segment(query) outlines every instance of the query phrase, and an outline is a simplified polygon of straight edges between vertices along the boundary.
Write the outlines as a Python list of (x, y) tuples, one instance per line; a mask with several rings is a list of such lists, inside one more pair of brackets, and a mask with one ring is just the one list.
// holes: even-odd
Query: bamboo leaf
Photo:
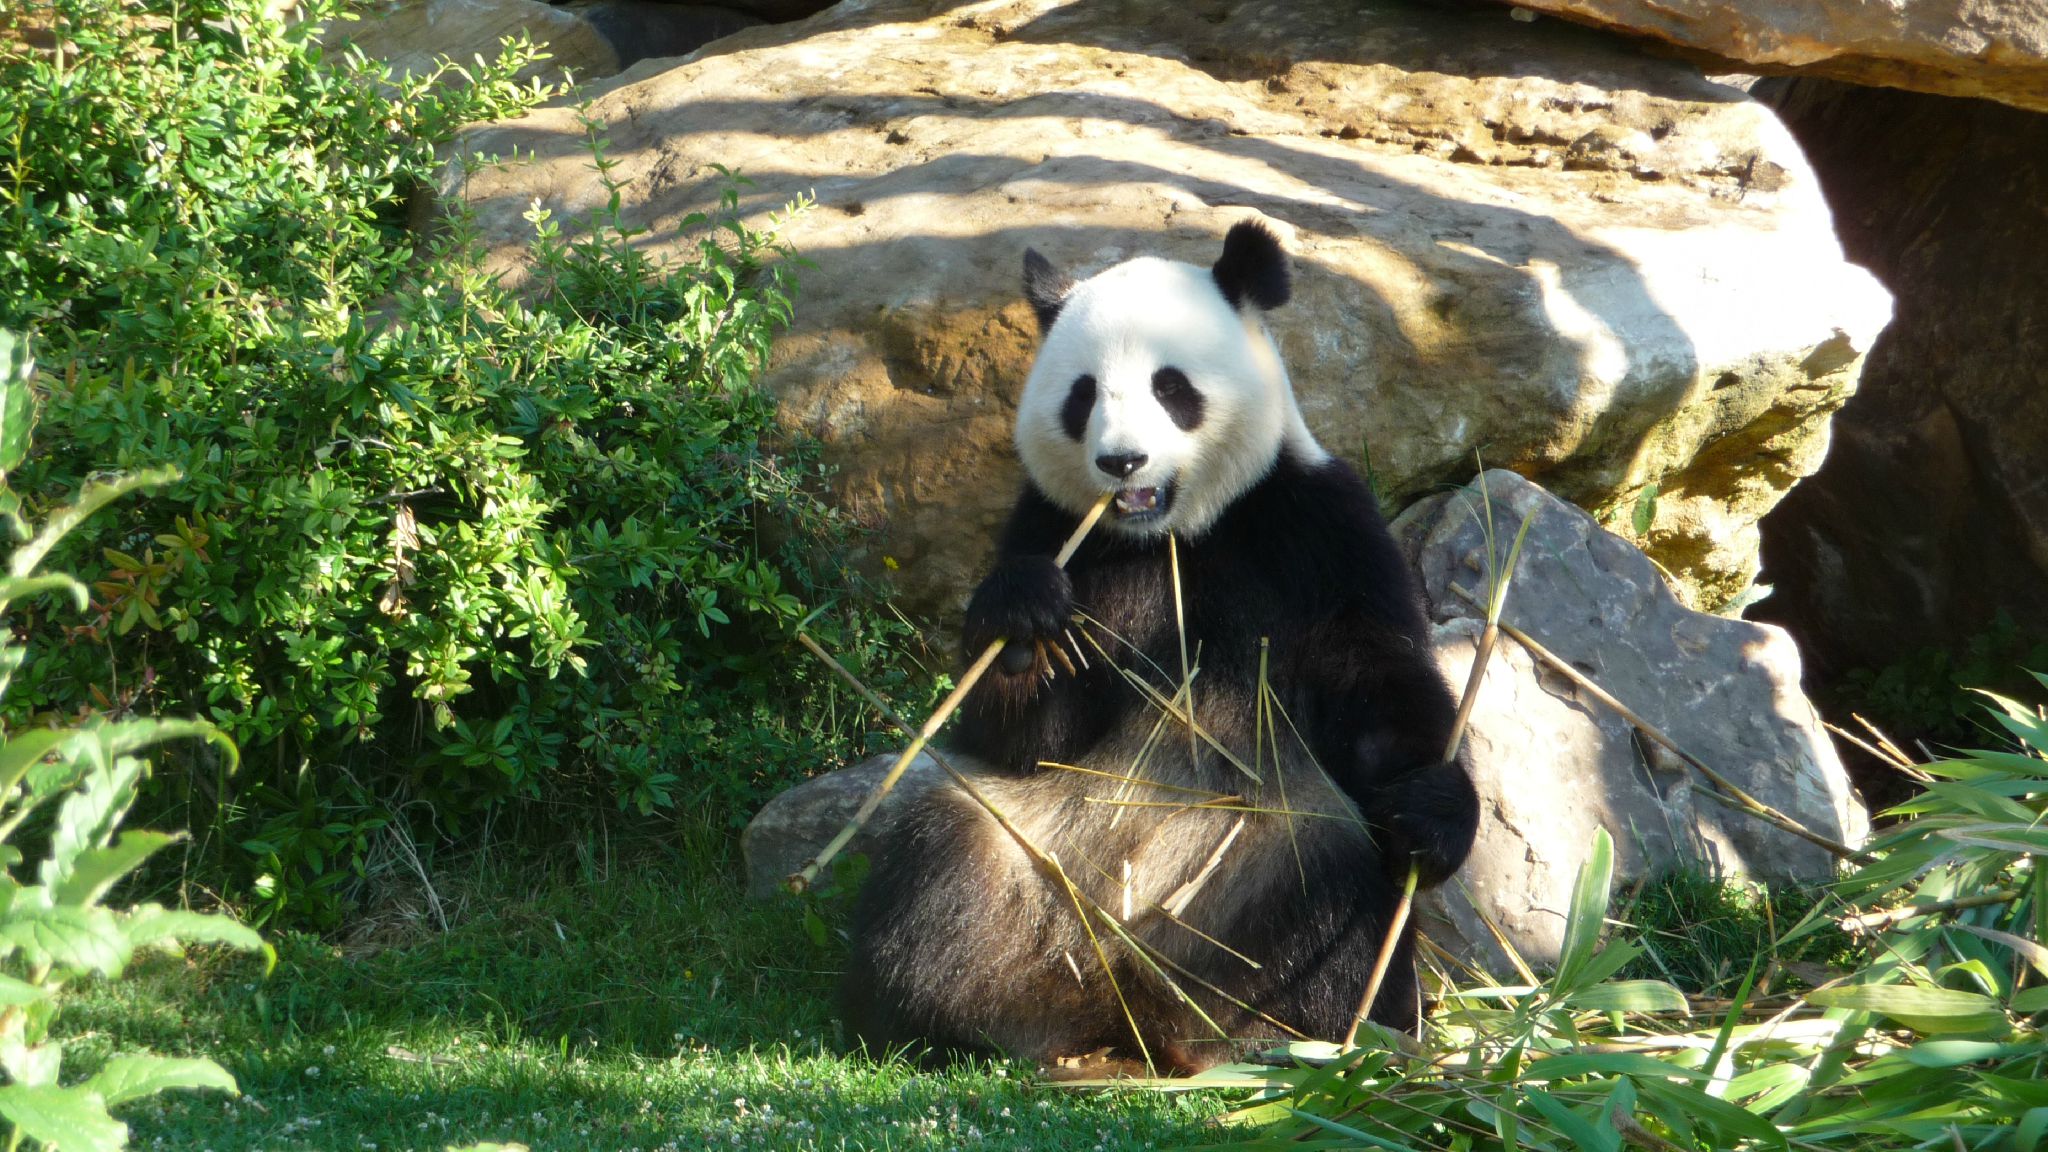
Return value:
[(1872, 1012), (1889, 1018), (1916, 1031), (1929, 1034), (1981, 1032), (2008, 1025), (2002, 1006), (1990, 997), (1971, 992), (1906, 985), (1853, 985), (1818, 990), (1807, 995), (1808, 1002), (1825, 1007)]
[(1655, 980), (1630, 980), (1604, 983), (1569, 994), (1563, 1001), (1568, 1007), (1581, 1010), (1652, 1013), (1665, 1012), (1685, 1012), (1688, 1006), (1685, 997), (1677, 988), (1666, 982)]
[(1588, 858), (1579, 870), (1567, 916), (1556, 975), (1551, 985), (1556, 991), (1567, 994), (1575, 990), (1579, 976), (1593, 958), (1608, 906), (1612, 867), (1612, 842), (1605, 828), (1597, 828)]
[[(1744, 1108), (1689, 1086), (1658, 1080), (1637, 1080), (1638, 1088), (1645, 1097), (1654, 1096), (1674, 1108), (1681, 1109), (1698, 1121), (1711, 1122), (1723, 1131), (1774, 1148), (1788, 1148), (1787, 1136), (1766, 1119)], [(1730, 1147), (1734, 1141), (1715, 1144), (1715, 1147)]]
[(1955, 927), (1987, 940), (2003, 945), (2025, 960), (2040, 975), (2048, 978), (2048, 949), (2038, 943), (2007, 932), (1959, 922)]

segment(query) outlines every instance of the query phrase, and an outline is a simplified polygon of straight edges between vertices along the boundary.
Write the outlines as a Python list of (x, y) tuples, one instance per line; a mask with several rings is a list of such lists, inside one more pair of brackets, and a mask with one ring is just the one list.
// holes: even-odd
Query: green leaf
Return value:
[(1597, 827), (1587, 860), (1579, 870), (1567, 916), (1556, 974), (1552, 982), (1555, 991), (1569, 995), (1578, 990), (1574, 985), (1580, 973), (1593, 958), (1608, 907), (1612, 865), (1612, 842), (1604, 827)]
[(1621, 1143), (1619, 1134), (1609, 1124), (1597, 1127), (1555, 1097), (1542, 1090), (1531, 1088), (1525, 1091), (1526, 1098), (1581, 1152), (1618, 1152)]
[(35, 414), (34, 394), (30, 384), (34, 371), (34, 362), (26, 340), (10, 330), (0, 329), (0, 481), (20, 464), (28, 451)]
[(1899, 1053), (1905, 1060), (1917, 1066), (1929, 1068), (1942, 1068), (2027, 1054), (2034, 1050), (2034, 1045), (2027, 1043), (2010, 1044), (1985, 1041), (1955, 1040), (1931, 1040), (1919, 1042)]
[(175, 1058), (135, 1054), (113, 1056), (99, 1071), (81, 1086), (100, 1093), (109, 1108), (171, 1089), (218, 1089), (234, 1095), (239, 1091), (234, 1077), (212, 1060)]
[(1621, 1076), (1657, 1078), (1703, 1079), (1705, 1072), (1672, 1064), (1646, 1053), (1568, 1053), (1531, 1061), (1522, 1071), (1521, 1079), (1531, 1082), (1548, 1082), (1594, 1076)]
[(49, 994), (47, 989), (10, 975), (0, 974), (0, 1007), (9, 1007), (31, 1003), (46, 998)]
[(2027, 1014), (2048, 1010), (2048, 985), (2039, 985), (2016, 993), (2011, 999), (2011, 1007), (2016, 1012)]
[(1874, 1012), (1920, 1032), (1930, 1034), (1981, 1032), (2006, 1028), (2007, 1020), (2000, 1003), (1979, 993), (1904, 985), (1854, 985), (1814, 991), (1807, 996), (1808, 1002), (1824, 1007)]
[(113, 846), (81, 851), (74, 860), (70, 874), (53, 887), (53, 897), (58, 904), (85, 905), (97, 903), (113, 885), (158, 850), (182, 838), (182, 834), (177, 835), (141, 830), (123, 833)]
[(246, 951), (270, 951), (256, 931), (225, 916), (180, 910), (168, 910), (156, 905), (144, 905), (131, 910), (120, 926), (127, 941), (133, 948), (200, 943), (219, 944)]
[(1563, 1001), (1566, 1006), (1580, 1010), (1654, 1013), (1661, 1012), (1685, 1012), (1688, 1007), (1685, 997), (1677, 988), (1667, 982), (1655, 980), (1632, 980), (1605, 983), (1571, 993)]
[(0, 1114), (26, 1135), (47, 1146), (67, 1152), (121, 1152), (127, 1141), (127, 1126), (111, 1117), (102, 1096), (83, 1087), (0, 1085)]
[(111, 913), (102, 908), (23, 908), (16, 904), (0, 923), (0, 943), (18, 946), (31, 966), (48, 963), (79, 971), (88, 971), (110, 976), (119, 974), (132, 949), (116, 924)]
[(2014, 1128), (2012, 1141), (2009, 1146), (2015, 1149), (2038, 1149), (2048, 1143), (2048, 1107), (2037, 1107), (2028, 1110)]
[(138, 718), (102, 725), (88, 731), (98, 731), (114, 755), (129, 755), (168, 741), (184, 739), (199, 739), (214, 745), (227, 758), (226, 771), (232, 773), (239, 767), (239, 751), (233, 740), (217, 726), (204, 720), (164, 718)]
[(54, 752), (62, 755), (67, 745), (81, 735), (77, 731), (69, 729), (42, 729), (38, 728), (21, 732), (6, 739), (4, 747), (0, 747), (0, 796), (13, 788), (32, 767)]
[(1967, 924), (1957, 923), (1956, 927), (1987, 940), (2004, 945), (2022, 958), (2042, 976), (2048, 977), (2048, 949), (2036, 942), (2007, 932)]
[(1634, 535), (1639, 538), (1647, 535), (1654, 522), (1660, 487), (1658, 483), (1653, 482), (1645, 487), (1639, 496), (1632, 513), (1631, 525)]
[(125, 494), (140, 489), (168, 484), (179, 478), (179, 472), (174, 467), (150, 470), (108, 481), (88, 481), (76, 501), (50, 515), (36, 536), (16, 550), (9, 562), (8, 572), (13, 577), (23, 579), (30, 577), (50, 549), (100, 507)]
[(1936, 830), (1937, 835), (1961, 844), (2015, 853), (2048, 857), (2048, 827), (2011, 823), (1985, 823)]
[[(1645, 1079), (1638, 1081), (1638, 1087), (1646, 1098), (1653, 1097), (1670, 1106), (1682, 1110), (1696, 1120), (1716, 1125), (1724, 1132), (1758, 1142), (1768, 1147), (1782, 1149), (1788, 1147), (1787, 1137), (1767, 1119), (1739, 1106), (1687, 1085)], [(1730, 1142), (1715, 1147), (1728, 1147), (1734, 1144)]]

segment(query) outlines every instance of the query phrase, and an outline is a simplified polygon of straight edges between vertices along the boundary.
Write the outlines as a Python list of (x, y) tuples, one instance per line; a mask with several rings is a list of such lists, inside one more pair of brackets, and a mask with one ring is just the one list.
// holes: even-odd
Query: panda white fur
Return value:
[[(872, 1048), (1008, 1055), (1046, 1061), (1102, 1051), (1187, 1072), (1233, 1057), (1233, 1041), (1345, 1034), (1412, 861), (1431, 885), (1461, 865), (1476, 831), (1478, 801), (1463, 764), (1440, 762), (1456, 706), (1431, 657), (1421, 599), (1364, 483), (1311, 436), (1261, 315), (1290, 297), (1288, 261), (1272, 233), (1249, 221), (1233, 227), (1213, 268), (1143, 257), (1072, 284), (1034, 251), (1025, 253), (1025, 287), (1044, 339), (1019, 403), (1015, 441), (1029, 479), (1001, 539), (997, 564), (972, 597), (963, 631), (968, 653), (1008, 636), (1006, 655), (969, 697), (946, 747), (983, 795), (1060, 864), (1065, 880), (1042, 869), (978, 803), (950, 784), (902, 805), (890, 819), (858, 906), (842, 1000), (849, 1029)], [(1405, 938), (1373, 1012), (1382, 1024), (1412, 1029), (1420, 999)], [(1173, 587), (1176, 559), (1197, 733), (1164, 713), (1181, 686), (1183, 646)], [(1116, 493), (1110, 511), (1063, 572), (1052, 556), (1103, 493)]]

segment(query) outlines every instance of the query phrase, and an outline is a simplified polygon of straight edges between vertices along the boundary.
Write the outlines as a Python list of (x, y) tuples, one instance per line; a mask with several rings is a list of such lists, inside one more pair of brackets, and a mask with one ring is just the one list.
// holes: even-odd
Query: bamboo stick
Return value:
[[(840, 851), (863, 829), (917, 755), (947, 722), (1005, 646), (1008, 638), (999, 638), (986, 647), (964, 673), (961, 680), (922, 727), (916, 730), (912, 739), (889, 770), (839, 833), (807, 864), (787, 878), (786, 885), (793, 892), (801, 894)], [(1056, 567), (1064, 568), (1108, 507), (1114, 493), (1105, 493), (1082, 519), (1054, 559)], [(798, 637), (816, 654), (826, 659), (851, 681), (852, 677), (801, 632)], [(870, 700), (892, 715), (878, 699)]]

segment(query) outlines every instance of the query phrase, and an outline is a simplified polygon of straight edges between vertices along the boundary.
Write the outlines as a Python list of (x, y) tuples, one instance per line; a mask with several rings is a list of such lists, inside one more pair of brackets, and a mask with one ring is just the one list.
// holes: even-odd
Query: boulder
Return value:
[[(1854, 670), (1927, 664), (1937, 651), (1964, 664), (1968, 649), (1983, 646), (1966, 687), (2003, 687), (1998, 678), (2038, 659), (2025, 651), (2048, 640), (2048, 277), (2048, 117), (1981, 101), (1871, 90), (1805, 78), (1760, 84), (1804, 141), (1839, 216), (1845, 246), (1897, 294), (1898, 318), (1873, 346), (1861, 394), (1836, 418), (1834, 447), (1824, 467), (1765, 523), (1766, 576), (1776, 590), (1757, 610), (1797, 635), (1818, 682), (1839, 684)], [(1908, 748), (1917, 737), (1944, 744), (1958, 735), (1910, 728), (1915, 719), (1897, 709), (1883, 720)], [(1895, 773), (1871, 773), (1876, 796), (1902, 800)]]
[(1858, 83), (1993, 100), (2033, 110), (2048, 110), (2048, 0), (1956, 0), (1877, 3), (1870, 0), (1512, 0), (1525, 8), (1652, 38), (1736, 62), (1751, 71), (1821, 76)]
[(358, 21), (335, 21), (325, 30), (324, 41), (332, 51), (354, 46), (368, 57), (388, 64), (399, 74), (419, 76), (433, 74), (441, 56), (467, 66), (474, 57), (496, 58), (505, 39), (523, 34), (548, 50), (549, 58), (529, 67), (520, 77), (555, 83), (614, 75), (621, 67), (619, 56), (603, 35), (577, 14), (538, 0), (378, 0), (362, 7)]
[[(749, 896), (756, 899), (771, 898), (785, 891), (785, 880), (807, 863), (839, 832), (894, 763), (900, 753), (879, 754), (856, 765), (822, 774), (773, 798), (756, 815), (742, 832), (741, 843)], [(883, 824), (902, 797), (920, 794), (946, 779), (930, 754), (921, 752), (911, 763), (867, 826), (850, 841), (841, 855), (871, 854), (876, 846), (872, 830)]]
[[(1682, 606), (1650, 559), (1583, 513), (1514, 473), (1495, 470), (1456, 492), (1428, 497), (1400, 517), (1394, 528), (1424, 587), (1444, 676), (1463, 691), (1483, 627), (1486, 553), (1481, 492), (1489, 493), (1500, 560), (1525, 515), (1532, 517), (1502, 617), (1597, 684), (1666, 736), (1752, 796), (1829, 840), (1855, 845), (1869, 826), (1818, 715), (1801, 692), (1799, 651), (1779, 628), (1692, 611)], [(1502, 960), (1480, 910), (1534, 963), (1556, 960), (1573, 882), (1596, 827), (1605, 827), (1615, 844), (1615, 876), (1620, 883), (1683, 867), (1733, 877), (1820, 883), (1835, 874), (1834, 856), (1710, 796), (1715, 787), (1677, 756), (1638, 735), (1629, 722), (1503, 634), (1486, 669), (1466, 738), (1484, 810), (1479, 841), (1456, 882), (1431, 892), (1418, 906), (1431, 939), (1459, 954)]]
[(643, 59), (684, 56), (717, 39), (761, 23), (763, 19), (732, 7), (661, 3), (656, 0), (583, 0), (563, 6), (532, 0), (380, 0), (365, 7), (358, 22), (336, 22), (325, 34), (331, 48), (352, 46), (408, 75), (428, 75), (443, 55), (465, 66), (477, 55), (494, 59), (503, 40), (523, 33), (545, 48), (550, 56), (520, 74), (552, 83), (587, 81), (610, 76)]
[[(782, 232), (807, 259), (795, 319), (764, 376), (788, 423), (823, 438), (841, 504), (881, 532), (871, 563), (892, 559), (913, 608), (952, 608), (974, 584), (1020, 479), (1009, 436), (1036, 329), (1019, 287), (1021, 251), (1031, 245), (1083, 276), (1141, 252), (1209, 262), (1232, 222), (1263, 217), (1285, 238), (1298, 267), (1297, 301), (1272, 317), (1311, 426), (1330, 448), (1364, 464), (1395, 503), (1471, 473), (1475, 448), (1625, 526), (1648, 485), (1659, 490), (1644, 543), (1703, 605), (1739, 597), (1756, 569), (1756, 522), (1823, 454), (1828, 415), (1846, 399), (1890, 303), (1870, 276), (1844, 261), (1807, 163), (1773, 115), (1743, 93), (1588, 29), (1514, 21), (1501, 9), (1451, 11), (1382, 0), (1268, 2), (871, 0), (720, 40), (678, 66), (642, 64), (591, 92), (590, 112), (607, 123), (627, 224), (653, 230), (639, 242), (651, 256), (687, 258), (697, 238), (676, 233), (690, 213), (717, 212), (724, 164), (751, 179), (738, 200), (745, 223), (762, 228), (791, 200), (814, 199)], [(447, 186), (475, 209), (495, 267), (517, 281), (534, 203), (570, 220), (606, 202), (572, 108), (472, 131), (460, 150), (533, 156)]]
[[(1489, 662), (1466, 737), (1482, 799), (1482, 831), (1472, 857), (1456, 881), (1427, 895), (1419, 906), (1426, 932), (1455, 954), (1481, 958), (1506, 971), (1480, 908), (1531, 963), (1556, 960), (1570, 891), (1596, 827), (1605, 827), (1615, 841), (1618, 884), (1685, 866), (1729, 876), (1818, 882), (1834, 874), (1833, 856), (1701, 794), (1710, 787), (1684, 762), (1636, 736), (1628, 723), (1505, 637)], [(1534, 513), (1504, 616), (1753, 796), (1829, 839), (1857, 844), (1868, 828), (1817, 716), (1799, 691), (1799, 655), (1777, 628), (1688, 611), (1680, 605), (1646, 556), (1578, 510), (1510, 472), (1485, 473), (1503, 553), (1524, 513)], [(1417, 569), (1431, 607), (1437, 654), (1447, 679), (1462, 690), (1475, 652), (1483, 616), (1455, 587), (1483, 596), (1484, 544), (1478, 524), (1479, 481), (1474, 486), (1423, 500), (1396, 524), (1396, 533)], [(769, 803), (743, 836), (749, 892), (769, 896), (841, 826), (894, 759), (883, 756), (804, 784)], [(917, 762), (892, 795), (890, 804), (944, 779), (929, 762)], [(865, 837), (851, 850), (872, 851)]]

